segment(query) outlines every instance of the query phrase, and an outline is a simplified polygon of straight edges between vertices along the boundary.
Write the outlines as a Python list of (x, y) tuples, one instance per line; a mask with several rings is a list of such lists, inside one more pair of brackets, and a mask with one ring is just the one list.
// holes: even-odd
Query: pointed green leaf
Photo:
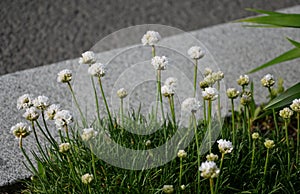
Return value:
[(273, 15), (282, 15), (286, 13), (283, 13), (271, 11), (262, 10), (258, 9), (246, 8), (247, 11), (250, 11), (262, 14)]
[(271, 101), (270, 102), (264, 109), (266, 110), (275, 109), (281, 108), (290, 104), (291, 104), (294, 99), (300, 98), (300, 82), (291, 87), (281, 94), (275, 98)]
[(237, 21), (240, 22), (246, 22), (260, 24), (265, 24), (270, 25), (283, 27), (287, 27), (300, 28), (300, 14), (281, 14), (279, 15), (271, 15), (255, 17), (247, 18), (239, 20)]
[(40, 161), (36, 162), (38, 163), (38, 172), (41, 177), (45, 177), (45, 170), (42, 163)]
[(300, 48), (294, 48), (281, 55), (266, 63), (248, 72), (248, 73), (252, 73), (256, 72), (260, 70), (276, 64), (291, 60), (295, 59), (300, 57)]
[(300, 48), (300, 43), (287, 37), (287, 40), (296, 47), (299, 48)]

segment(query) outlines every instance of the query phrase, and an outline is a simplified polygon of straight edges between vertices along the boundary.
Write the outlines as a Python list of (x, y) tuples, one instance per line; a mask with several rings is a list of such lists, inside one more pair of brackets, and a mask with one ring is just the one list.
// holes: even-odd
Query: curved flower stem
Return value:
[(100, 86), (101, 93), (104, 101), (107, 112), (112, 129), (114, 125), (113, 126), (113, 121), (111, 115), (108, 105), (106, 99), (103, 89), (101, 79), (102, 78), (98, 77), (98, 81)]
[(98, 119), (99, 125), (101, 125), (101, 121), (100, 114), (99, 104), (97, 92), (95, 84), (93, 77), (94, 76), (91, 76), (92, 88), (93, 86), (95, 100), (96, 106), (97, 115)]
[[(197, 150), (197, 159), (198, 169), (200, 166), (200, 150), (198, 136), (197, 123), (196, 118), (194, 113), (192, 113), (192, 120), (194, 128), (195, 137)], [(197, 175), (198, 179), (197, 177), (198, 188), (197, 190), (199, 194), (200, 188), (200, 175), (201, 175), (199, 170), (197, 170), (197, 173), (198, 177)]]
[(296, 154), (296, 164), (298, 165), (299, 160), (299, 156), (300, 142), (300, 114), (298, 111), (297, 113), (297, 144), (296, 149), (297, 147)]
[(209, 150), (211, 154), (212, 140), (211, 130), (212, 124), (211, 118), (212, 112), (212, 101), (210, 100), (208, 100), (208, 131), (209, 135), (208, 133), (209, 137)]
[(286, 141), (287, 149), (288, 163), (288, 173), (290, 173), (290, 158), (289, 143), (288, 128), (288, 121), (289, 120), (285, 119), (285, 131)]
[(31, 123), (33, 130), (35, 139), (37, 143), (38, 148), (41, 153), (46, 160), (48, 160), (47, 157), (47, 156), (42, 148), (42, 147), (38, 138), (34, 124), (34, 121), (31, 121)]
[(38, 127), (44, 136), (48, 141), (49, 142), (58, 150), (58, 146), (56, 141), (53, 139), (52, 141), (44, 131), (43, 128), (42, 128), (37, 120), (35, 121)]
[(252, 174), (253, 167), (254, 163), (255, 153), (255, 141), (253, 141), (252, 144), (252, 156), (250, 170), (250, 174)]
[(236, 137), (235, 122), (235, 116), (234, 101), (232, 97), (231, 99), (231, 103), (232, 109), (231, 114), (232, 112), (231, 116), (232, 120), (232, 132), (233, 146), (237, 145), (236, 144)]
[(199, 60), (195, 59), (194, 64), (194, 98), (196, 96), (197, 82), (197, 77), (198, 65), (198, 61)]
[[(165, 119), (163, 105), (161, 90), (161, 70), (157, 70), (157, 93), (159, 94), (157, 94), (159, 102), (160, 102), (161, 111), (163, 122)], [(157, 108), (158, 110), (158, 107)]]
[[(43, 121), (46, 131), (49, 136), (49, 139), (40, 127), (39, 125), (39, 129), (40, 128), (44, 135), (51, 144), (56, 148), (58, 148), (57, 142), (55, 140), (49, 130), (45, 119), (44, 112), (42, 109), (41, 113), (42, 111), (42, 117)], [(50, 140), (51, 138), (51, 142)]]
[(211, 178), (209, 179), (210, 183), (210, 188), (211, 194), (214, 194), (214, 190), (213, 186), (214, 188), (213, 178)]

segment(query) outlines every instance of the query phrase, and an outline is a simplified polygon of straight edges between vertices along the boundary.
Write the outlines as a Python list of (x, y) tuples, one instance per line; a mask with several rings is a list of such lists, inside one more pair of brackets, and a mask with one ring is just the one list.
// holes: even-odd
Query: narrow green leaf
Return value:
[(45, 177), (45, 170), (42, 163), (40, 161), (36, 162), (38, 163), (38, 172), (41, 177)]
[(260, 24), (275, 25), (273, 26), (287, 27), (300, 28), (300, 14), (283, 14), (279, 15), (271, 15), (255, 17), (238, 20), (238, 22), (244, 22)]
[(300, 48), (294, 48), (281, 55), (262, 65), (248, 72), (248, 73), (252, 73), (256, 72), (260, 70), (276, 64), (291, 60), (295, 59), (300, 57)]
[(271, 101), (270, 102), (264, 109), (266, 110), (275, 109), (281, 108), (290, 104), (291, 104), (294, 99), (300, 98), (300, 82), (291, 87), (281, 94), (275, 98)]
[(246, 8), (247, 11), (250, 11), (262, 14), (273, 15), (282, 15), (286, 13), (283, 13), (271, 11), (262, 10), (258, 9)]
[(299, 48), (300, 48), (300, 43), (287, 37), (287, 40), (296, 47)]

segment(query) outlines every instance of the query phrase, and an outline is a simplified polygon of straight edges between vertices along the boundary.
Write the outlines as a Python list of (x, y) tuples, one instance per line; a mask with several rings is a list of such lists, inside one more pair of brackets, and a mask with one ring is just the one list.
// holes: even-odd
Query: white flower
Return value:
[(152, 46), (158, 43), (159, 41), (160, 39), (161, 41), (161, 37), (159, 33), (154, 31), (147, 31), (142, 38), (141, 41), (143, 45), (148, 45)]
[(205, 80), (201, 81), (199, 83), (201, 89), (205, 89), (205, 88), (209, 87), (209, 83)]
[(37, 120), (39, 116), (38, 110), (34, 107), (29, 107), (31, 108), (27, 108), (24, 114), (23, 115), (23, 116), (26, 120), (33, 121)]
[(92, 128), (86, 128), (82, 130), (84, 131), (83, 132), (81, 136), (81, 137), (83, 141), (88, 141), (96, 136), (97, 136), (98, 132), (96, 131)]
[(201, 176), (205, 178), (214, 178), (218, 177), (219, 173), (220, 173), (220, 169), (217, 166), (215, 162), (211, 161), (207, 161), (200, 164), (202, 165), (199, 167), (199, 169), (201, 172)]
[(64, 153), (68, 152), (70, 148), (71, 147), (69, 143), (63, 143), (59, 145), (59, 152)]
[(252, 100), (252, 93), (249, 91), (244, 91), (242, 94), (241, 99), (240, 97), (240, 102), (242, 105), (246, 105), (250, 103)]
[(106, 72), (105, 65), (101, 63), (95, 63), (91, 65), (88, 69), (88, 73), (93, 76), (102, 77), (104, 77)]
[(128, 94), (126, 90), (127, 89), (122, 88), (118, 90), (117, 93), (118, 97), (122, 99), (126, 97)]
[(200, 102), (198, 101), (194, 98), (188, 98), (184, 100), (181, 107), (183, 111), (191, 113), (196, 113), (200, 108)]
[(214, 72), (211, 74), (213, 79), (217, 81), (219, 81), (223, 79), (224, 77), (224, 73), (221, 71), (217, 71), (219, 72)]
[(60, 129), (61, 129), (65, 127), (71, 123), (73, 122), (73, 117), (71, 113), (69, 112), (71, 111), (65, 110), (62, 110), (58, 111), (55, 115), (54, 120), (55, 118), (55, 123), (59, 130)]
[(300, 99), (297, 99), (293, 100), (293, 102), (290, 106), (292, 110), (298, 113), (300, 113)]
[(180, 158), (184, 158), (188, 155), (187, 154), (184, 150), (179, 150), (177, 154), (178, 157)]
[(173, 185), (164, 185), (162, 189), (163, 192), (167, 194), (170, 194), (174, 192), (174, 190)]
[(273, 75), (269, 74), (265, 75), (261, 80), (261, 84), (265, 87), (268, 87), (269, 88), (275, 84), (275, 81)]
[(15, 125), (11, 127), (11, 131), (16, 138), (24, 138), (30, 134), (31, 130), (31, 128), (26, 124), (21, 122), (19, 123), (18, 123)]
[(260, 135), (258, 134), (260, 133), (254, 132), (252, 135), (252, 139), (254, 140), (258, 139)]
[(189, 54), (190, 58), (195, 59), (197, 60), (202, 58), (203, 56), (204, 58), (205, 52), (206, 51), (202, 50), (199, 46), (195, 46), (191, 47), (188, 51), (188, 56)]
[(87, 173), (85, 174), (81, 177), (81, 179), (83, 184), (87, 184), (91, 183), (94, 178), (92, 174)]
[(226, 93), (228, 97), (228, 98), (233, 99), (237, 98), (239, 94), (239, 91), (234, 88), (228, 88), (226, 92)]
[(212, 74), (213, 73), (212, 69), (208, 68), (205, 68), (204, 71), (204, 75), (205, 77)]
[(275, 144), (273, 140), (266, 139), (264, 143), (264, 144), (267, 149), (271, 149), (271, 148), (275, 147)]
[(37, 108), (41, 110), (45, 110), (49, 105), (49, 101), (48, 97), (44, 96), (39, 96), (33, 100), (33, 105)]
[(217, 141), (218, 145), (218, 147), (221, 153), (225, 153), (225, 154), (227, 153), (231, 153), (233, 149), (232, 143), (231, 142), (226, 140), (221, 139)]
[(218, 93), (217, 89), (210, 87), (208, 87), (203, 90), (205, 91), (202, 91), (202, 96), (205, 100), (209, 100), (213, 101), (214, 100), (218, 97)]
[(54, 118), (56, 114), (60, 109), (60, 105), (56, 104), (53, 104), (51, 105), (47, 108), (45, 112), (45, 116), (46, 120), (54, 120)]
[(166, 79), (165, 84), (165, 85), (174, 87), (174, 89), (177, 85), (177, 79), (173, 77), (170, 77)]
[(250, 84), (249, 83), (249, 76), (247, 75), (241, 75), (237, 81), (238, 85), (243, 86)]
[(174, 95), (175, 93), (176, 88), (177, 84), (176, 81), (177, 83), (177, 79), (172, 77), (170, 77), (166, 79), (164, 87), (163, 85), (161, 89), (162, 94), (166, 97)]
[(206, 159), (209, 161), (214, 161), (218, 160), (218, 155), (216, 155), (212, 153), (211, 153), (207, 155), (206, 154)]
[(158, 70), (165, 70), (168, 64), (168, 60), (167, 57), (163, 56), (159, 57), (161, 56), (156, 56), (152, 58), (151, 63), (157, 71)]
[(151, 141), (149, 140), (148, 139), (145, 143), (146, 146), (150, 146), (151, 145)]
[(180, 186), (181, 190), (185, 190), (186, 186), (184, 185), (182, 185)]
[(71, 81), (72, 79), (72, 71), (68, 69), (65, 69), (61, 71), (56, 75), (58, 75), (57, 80), (57, 82), (66, 83)]
[(23, 94), (25, 95), (20, 96), (17, 101), (17, 109), (25, 109), (31, 107), (33, 105), (32, 102), (32, 96), (28, 94)]
[(88, 65), (95, 63), (96, 61), (95, 55), (94, 52), (90, 51), (85, 51), (87, 52), (82, 53), (82, 57), (79, 59), (79, 63), (82, 64), (90, 64)]
[(283, 108), (285, 109), (280, 110), (279, 115), (284, 119), (291, 119), (289, 118), (293, 115), (293, 111), (287, 107)]
[(211, 74), (207, 75), (204, 79), (204, 80), (209, 86), (213, 86), (215, 84), (216, 80), (215, 80), (213, 75)]

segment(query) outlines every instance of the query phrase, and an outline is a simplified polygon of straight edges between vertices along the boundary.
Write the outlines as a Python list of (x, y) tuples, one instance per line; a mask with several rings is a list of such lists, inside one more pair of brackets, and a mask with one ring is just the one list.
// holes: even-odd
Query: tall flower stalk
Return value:
[(120, 121), (122, 125), (123, 127), (124, 125), (124, 111), (123, 102), (124, 98), (128, 95), (127, 91), (123, 88), (122, 88), (118, 90), (117, 93), (117, 94), (120, 99)]
[(252, 174), (253, 166), (254, 165), (255, 151), (256, 147), (255, 149), (256, 145), (255, 147), (256, 143), (256, 141), (259, 137), (259, 133), (256, 132), (252, 134), (252, 140), (253, 138), (252, 145), (252, 154), (251, 163), (250, 170), (250, 174)]
[(161, 92), (163, 96), (168, 98), (168, 100), (170, 107), (171, 114), (174, 128), (176, 127), (176, 118), (175, 111), (174, 100), (174, 96), (176, 89), (177, 83), (177, 79), (172, 77), (170, 77), (166, 79), (164, 86), (161, 87)]
[(238, 91), (234, 88), (228, 88), (226, 92), (228, 97), (231, 101), (231, 112), (232, 128), (232, 135), (233, 145), (236, 146), (236, 135), (235, 118), (235, 114), (234, 99), (238, 97), (239, 95), (239, 91)]
[(177, 155), (180, 159), (180, 165), (179, 180), (179, 187), (183, 186), (182, 185), (182, 172), (183, 166), (182, 161), (183, 163), (183, 157), (184, 159), (187, 155), (187, 153), (183, 150), (179, 150), (178, 154)]
[(269, 160), (269, 150), (274, 147), (275, 147), (274, 141), (272, 140), (270, 140), (266, 139), (264, 143), (265, 147), (267, 148), (267, 152), (265, 164), (264, 169), (264, 176), (266, 176), (267, 171), (267, 167)]
[[(220, 169), (219, 169), (214, 161), (205, 161), (207, 162), (203, 162), (199, 168), (199, 171), (203, 172), (201, 174), (202, 177), (209, 179), (210, 186), (210, 190), (211, 194), (214, 194), (215, 192), (213, 178), (217, 178), (218, 177), (220, 173)], [(200, 192), (200, 190), (198, 187), (198, 192)]]
[(297, 135), (296, 139), (297, 137), (296, 150), (296, 164), (300, 163), (299, 162), (299, 158), (300, 142), (300, 99), (296, 99), (292, 101), (294, 102), (290, 105), (290, 107), (293, 111), (297, 113), (297, 117), (296, 115), (297, 121)]

